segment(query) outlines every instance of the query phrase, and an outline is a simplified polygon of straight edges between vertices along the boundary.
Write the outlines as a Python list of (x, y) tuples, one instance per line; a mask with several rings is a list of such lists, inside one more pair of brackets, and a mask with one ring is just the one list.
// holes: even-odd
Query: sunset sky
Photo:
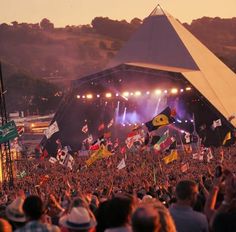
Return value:
[(159, 3), (163, 8), (182, 22), (186, 22), (190, 23), (192, 19), (196, 19), (205, 16), (227, 18), (236, 17), (236, 0), (158, 0), (122, 0), (118, 1), (108, 0), (34, 0), (0, 0), (1, 13), (0, 16), (0, 23), (9, 23), (13, 21), (32, 23), (40, 22), (44, 18), (48, 18), (57, 27), (68, 25), (75, 25), (90, 24), (93, 18), (97, 16), (101, 16), (119, 20), (124, 19), (128, 21), (135, 17), (142, 19), (149, 15), (155, 6)]

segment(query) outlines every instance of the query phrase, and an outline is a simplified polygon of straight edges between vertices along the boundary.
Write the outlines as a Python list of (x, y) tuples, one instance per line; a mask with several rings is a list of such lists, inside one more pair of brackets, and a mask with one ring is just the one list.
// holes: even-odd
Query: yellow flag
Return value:
[(231, 139), (231, 132), (229, 131), (226, 135), (223, 141), (223, 144), (221, 145), (225, 145), (227, 141)]
[(95, 162), (96, 161), (100, 159), (109, 157), (113, 154), (109, 151), (108, 151), (104, 145), (101, 145), (99, 149), (92, 154), (90, 158), (86, 161), (85, 162), (87, 166), (89, 166)]
[(102, 152), (101, 150), (102, 154), (102, 157), (100, 158), (106, 158), (112, 156), (110, 155), (114, 155), (109, 151), (107, 150), (105, 146), (102, 146), (101, 148)]
[(167, 156), (163, 158), (163, 159), (166, 165), (167, 164), (171, 162), (173, 162), (173, 161), (178, 159), (178, 154), (177, 150), (171, 150), (171, 151), (170, 155)]

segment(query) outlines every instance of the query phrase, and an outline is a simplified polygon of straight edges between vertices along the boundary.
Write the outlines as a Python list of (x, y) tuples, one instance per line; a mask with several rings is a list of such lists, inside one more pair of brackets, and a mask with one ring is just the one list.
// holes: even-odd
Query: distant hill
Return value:
[[(104, 17), (95, 17), (90, 25), (72, 26), (67, 26), (64, 28), (54, 28), (54, 25), (47, 19), (43, 19), (39, 24), (32, 24), (13, 22), (10, 26), (4, 23), (0, 24), (0, 58), (4, 63), (4, 77), (7, 81), (7, 85), (11, 88), (11, 94), (9, 98), (11, 103), (11, 110), (22, 108), (27, 111), (27, 105), (21, 105), (21, 100), (18, 96), (24, 96), (28, 99), (35, 94), (34, 99), (42, 99), (33, 103), (32, 112), (36, 109), (36, 103), (45, 105), (36, 110), (43, 112), (54, 110), (53, 102), (45, 100), (50, 96), (58, 95), (59, 90), (69, 86), (71, 80), (99, 71), (104, 68), (109, 61), (142, 23), (141, 19), (135, 18), (129, 23), (124, 20), (120, 21), (111, 19)], [(193, 20), (191, 24), (183, 24), (189, 30), (204, 44), (236, 73), (236, 18), (227, 19), (202, 17), (204, 18)], [(37, 90), (36, 85), (39, 81), (44, 91), (44, 96)], [(29, 89), (26, 95), (24, 88), (18, 86), (26, 82)], [(12, 84), (10, 80), (14, 80), (18, 85)], [(17, 98), (17, 102), (13, 100)], [(58, 98), (54, 102), (58, 102)], [(52, 83), (50, 86), (48, 82)]]

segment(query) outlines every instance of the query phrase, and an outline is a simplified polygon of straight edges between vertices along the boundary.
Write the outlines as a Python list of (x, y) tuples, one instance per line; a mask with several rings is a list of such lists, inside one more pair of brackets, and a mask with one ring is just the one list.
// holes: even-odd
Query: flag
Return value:
[(184, 163), (182, 164), (180, 170), (181, 168), (181, 172), (183, 172), (183, 173), (187, 171), (189, 168), (189, 163)]
[(154, 149), (158, 151), (162, 151), (170, 147), (171, 144), (175, 142), (175, 138), (174, 137), (170, 137), (169, 134), (169, 130), (167, 130), (158, 141), (154, 146)]
[(213, 122), (212, 128), (213, 130), (217, 127), (222, 126), (221, 119), (219, 119), (214, 121)]
[(54, 157), (50, 157), (49, 162), (53, 164), (55, 164), (57, 161), (58, 160)]
[(107, 148), (103, 145), (101, 146), (102, 158), (107, 158), (113, 155), (113, 153), (107, 150)]
[(21, 172), (16, 176), (19, 178), (24, 178), (27, 174), (25, 170)]
[(144, 141), (144, 137), (142, 137), (142, 136), (138, 131), (134, 131), (130, 133), (129, 132), (127, 139), (125, 141), (126, 144), (129, 149), (133, 146), (134, 142), (139, 142), (141, 145)]
[(174, 122), (175, 121), (173, 117), (172, 116), (172, 112), (170, 108), (168, 107), (167, 106), (162, 112), (155, 116), (152, 120), (145, 123), (146, 126), (149, 132), (157, 129), (162, 126), (164, 126)]
[(66, 157), (68, 153), (68, 150), (64, 148), (65, 149), (62, 149), (58, 150), (57, 156), (57, 160), (58, 160), (60, 164), (64, 165)]
[(126, 167), (125, 161), (124, 157), (120, 162), (117, 167), (118, 170), (120, 170)]
[(231, 132), (229, 131), (226, 135), (223, 141), (222, 145), (225, 145), (227, 141), (231, 139)]
[(93, 136), (90, 134), (87, 138), (83, 140), (83, 144), (84, 143), (92, 144), (93, 142)]
[(101, 123), (98, 127), (98, 131), (100, 131), (104, 129), (105, 127), (104, 123)]
[(86, 124), (82, 127), (81, 131), (84, 133), (87, 133), (88, 131), (88, 125)]
[(21, 127), (17, 127), (17, 131), (20, 138), (23, 134), (24, 132), (24, 127), (20, 126)]
[(173, 162), (173, 161), (178, 159), (178, 154), (177, 150), (171, 150), (171, 151), (170, 155), (167, 156), (163, 158), (163, 159), (166, 165), (167, 164), (171, 162)]
[(44, 132), (44, 133), (47, 138), (47, 139), (51, 138), (51, 136), (55, 133), (59, 131), (59, 129), (58, 125), (56, 121), (53, 121), (55, 122), (51, 124)]
[(205, 151), (207, 155), (207, 162), (209, 163), (211, 160), (212, 159), (214, 158), (212, 152), (211, 148), (206, 148)]
[(78, 152), (78, 156), (81, 157), (89, 156), (89, 151), (87, 150), (81, 150)]
[(184, 135), (183, 143), (186, 144), (192, 143), (191, 142), (191, 134), (187, 132), (185, 132)]
[(112, 118), (111, 121), (108, 123), (107, 128), (109, 128), (113, 125), (114, 121)]
[(104, 136), (101, 136), (101, 137), (94, 141), (89, 148), (89, 150), (90, 150), (94, 151), (99, 149), (102, 144), (104, 144), (105, 141)]
[(5, 124), (0, 127), (0, 144), (1, 144), (8, 141), (13, 139), (19, 136), (18, 133), (16, 126), (14, 121), (11, 121)]
[(72, 157), (73, 156), (68, 153), (66, 159), (66, 161), (65, 166), (72, 170), (74, 163), (74, 158)]
[(113, 155), (112, 153), (107, 150), (103, 144), (102, 144), (99, 149), (94, 152), (89, 159), (85, 161), (86, 165), (89, 166), (95, 162), (97, 160), (104, 158), (111, 157), (109, 156)]
[(204, 155), (199, 153), (194, 153), (193, 155), (193, 159), (198, 159), (199, 161), (203, 161)]

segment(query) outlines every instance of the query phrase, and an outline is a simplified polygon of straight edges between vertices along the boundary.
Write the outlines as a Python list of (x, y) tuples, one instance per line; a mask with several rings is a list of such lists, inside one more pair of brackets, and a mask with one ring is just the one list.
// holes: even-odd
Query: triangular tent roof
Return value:
[[(139, 66), (152, 68), (156, 65), (166, 66), (170, 68), (174, 67), (182, 70), (181, 72), (184, 76), (210, 103), (227, 119), (236, 113), (236, 74), (232, 71), (222, 62), (206, 47), (195, 37), (177, 20), (158, 6), (143, 23), (134, 35), (124, 46), (118, 53), (116, 57), (111, 61), (108, 67), (113, 67), (123, 63)], [(236, 128), (236, 119), (232, 119), (231, 124)]]

